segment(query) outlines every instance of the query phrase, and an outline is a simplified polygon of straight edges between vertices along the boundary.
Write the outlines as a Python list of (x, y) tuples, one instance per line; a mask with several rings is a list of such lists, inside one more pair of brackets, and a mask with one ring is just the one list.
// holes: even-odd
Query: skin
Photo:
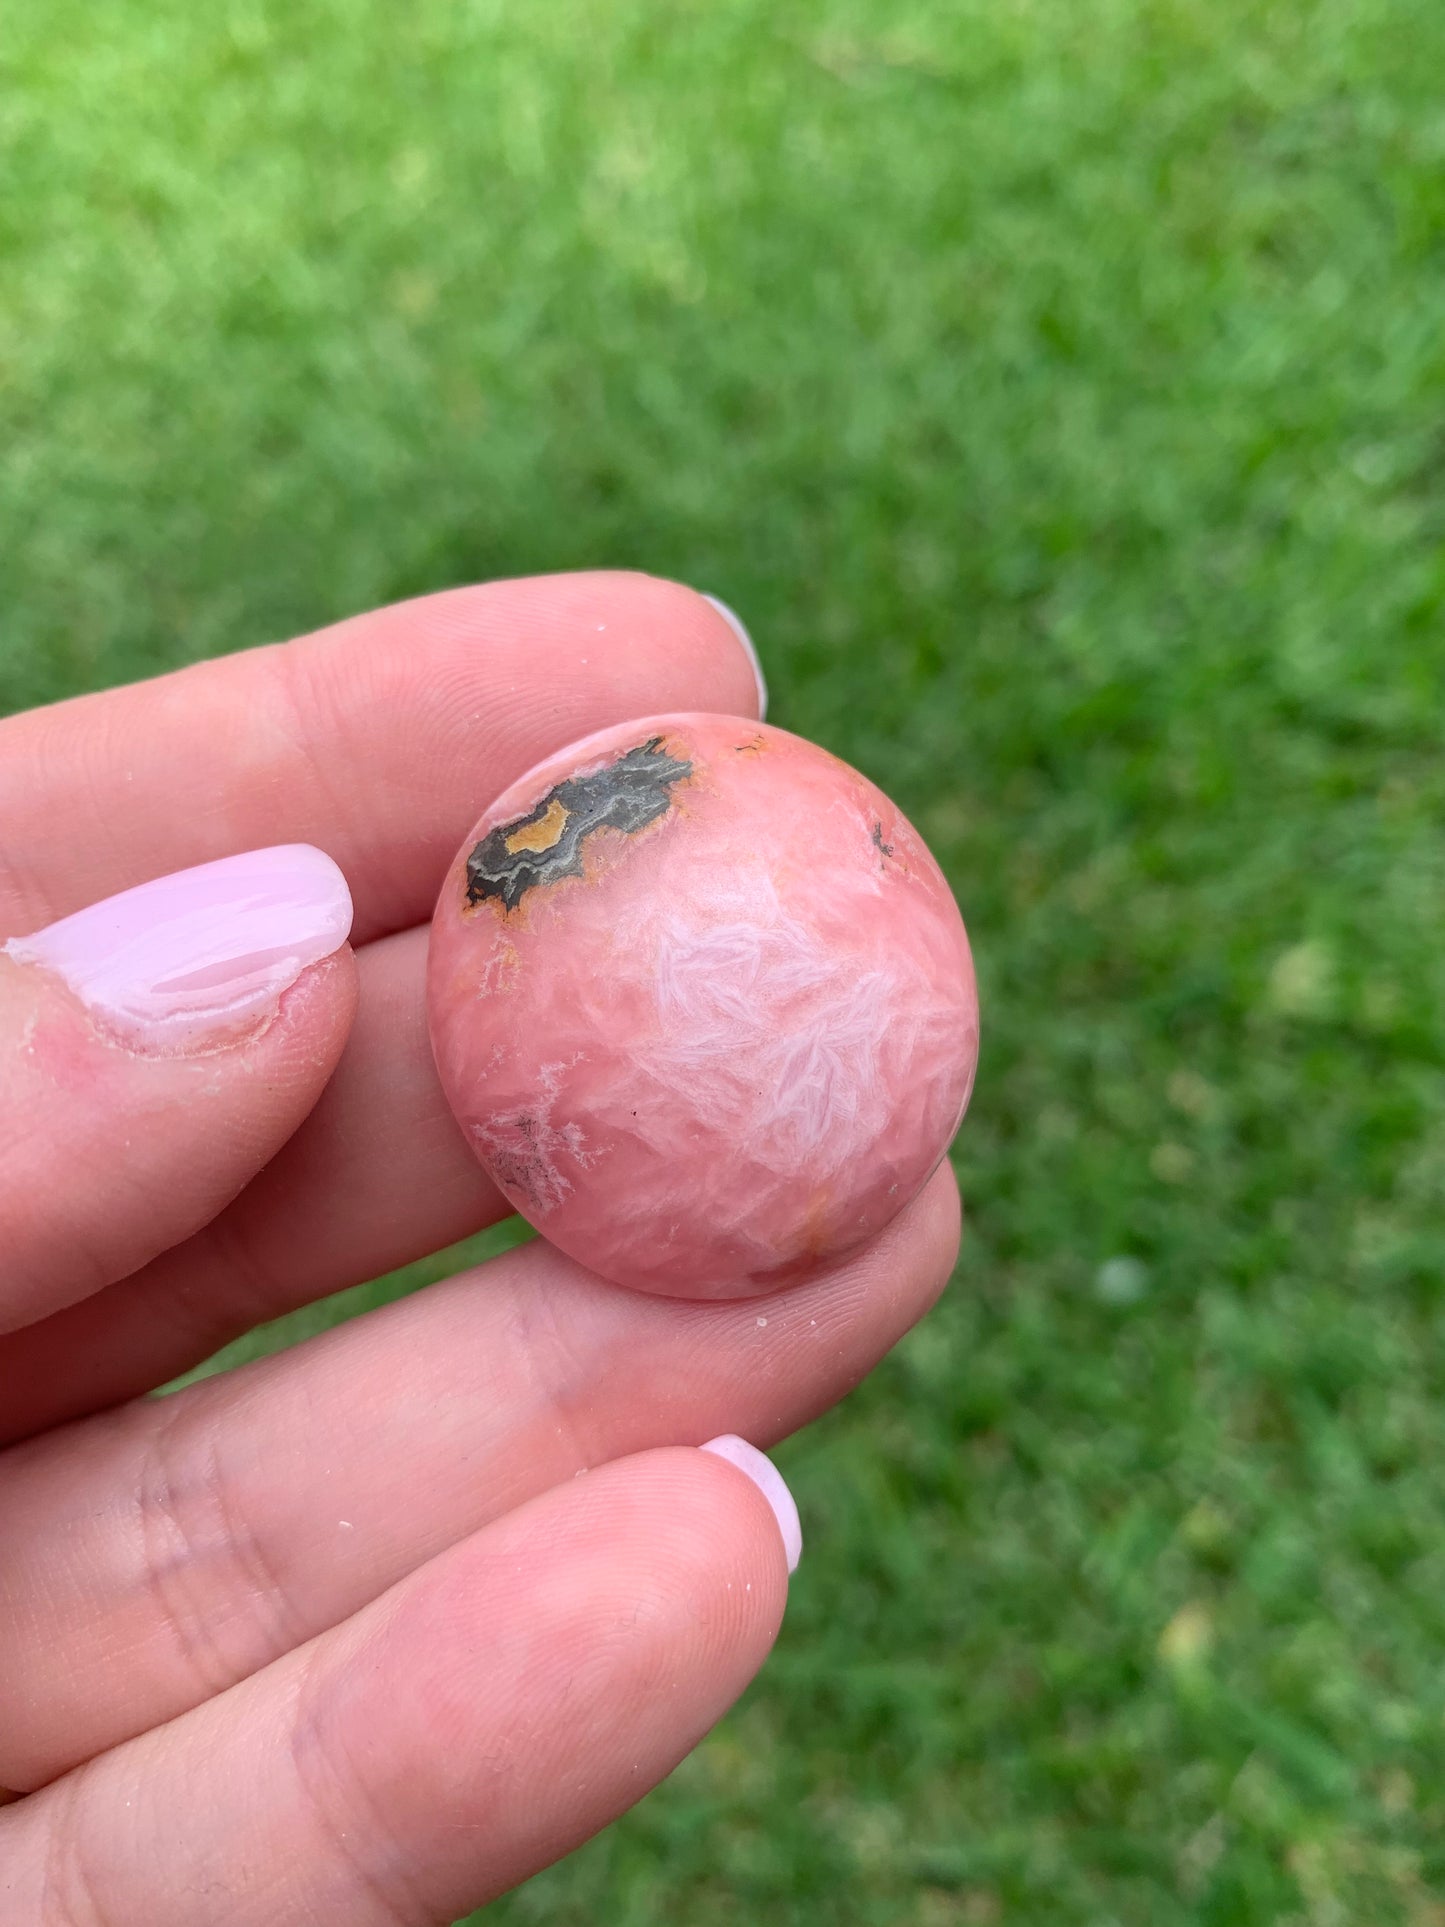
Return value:
[(446, 1922), (545, 1865), (626, 1809), (705, 1734), (762, 1663), (783, 1614), (788, 1572), (772, 1511), (740, 1470), (692, 1447), (728, 1431), (767, 1447), (839, 1399), (931, 1304), (957, 1253), (958, 1203), (946, 1166), (874, 1244), (796, 1288), (747, 1304), (688, 1304), (615, 1290), (540, 1242), (279, 1356), (159, 1402), (140, 1396), (253, 1324), (456, 1240), (507, 1210), (462, 1143), (431, 1068), (423, 1006), (425, 927), (439, 882), (481, 803), (554, 748), (607, 724), (672, 708), (756, 714), (753, 673), (725, 619), (694, 592), (637, 575), (591, 575), (487, 585), (379, 611), (318, 634), (0, 723), (0, 937), (25, 933), (148, 877), (270, 843), (314, 843), (341, 863), (357, 906), (352, 944), (302, 974), (267, 1025), (196, 1060), (119, 1049), (54, 978), (0, 958), (0, 1671), (0, 1785), (25, 1793), (0, 1812), (0, 1915), (15, 1927), (275, 1927)]

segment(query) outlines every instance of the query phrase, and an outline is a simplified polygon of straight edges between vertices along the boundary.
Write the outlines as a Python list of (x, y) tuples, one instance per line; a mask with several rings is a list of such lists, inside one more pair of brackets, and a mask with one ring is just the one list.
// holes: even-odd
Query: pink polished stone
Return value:
[(595, 733), (528, 772), (485, 812), (450, 870), (432, 921), (428, 993), (432, 1046), (448, 1098), (478, 1157), (510, 1201), (553, 1243), (604, 1277), (642, 1290), (700, 1298), (749, 1295), (838, 1255), (876, 1233), (915, 1195), (943, 1155), (964, 1111), (978, 1053), (977, 1001), (967, 936), (947, 883), (917, 833), (878, 789), (828, 752), (777, 728), (717, 715), (678, 713)]

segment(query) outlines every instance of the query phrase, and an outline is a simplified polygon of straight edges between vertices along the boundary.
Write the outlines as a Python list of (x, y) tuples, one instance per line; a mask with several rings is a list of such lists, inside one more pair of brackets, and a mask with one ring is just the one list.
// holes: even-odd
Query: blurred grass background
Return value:
[(960, 1278), (945, 1305), (843, 1410), (782, 1452), (810, 1538), (776, 1658), (735, 1716), (630, 1820), (493, 1910), (499, 1922), (1109, 1927), (1445, 1924), (1445, 875), (1441, 719), (1445, 587), (1445, 13), (1436, 0), (564, 0), (533, 8), (475, 0), (8, 1), (0, 44), (0, 704), (18, 707), (306, 628), (373, 603), (473, 578), (606, 562), (671, 574), (727, 597), (760, 642), (781, 723), (823, 739), (895, 792), (949, 866), (975, 938), (985, 1002), (985, 1063), (957, 1156), (972, 1216)]

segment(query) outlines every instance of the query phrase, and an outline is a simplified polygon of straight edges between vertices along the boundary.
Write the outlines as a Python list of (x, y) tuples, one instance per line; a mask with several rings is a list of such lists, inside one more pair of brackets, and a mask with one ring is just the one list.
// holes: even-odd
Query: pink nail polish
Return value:
[(345, 878), (331, 858), (312, 846), (295, 844), (250, 851), (152, 880), (73, 914), (30, 936), (9, 940), (3, 951), (17, 963), (38, 965), (60, 977), (101, 1026), (132, 1046), (182, 1052), (214, 1045), (252, 1026), (274, 1011), (281, 995), (307, 967), (335, 952), (349, 935), (353, 908)]
[(724, 1459), (741, 1471), (758, 1486), (773, 1511), (782, 1538), (789, 1574), (796, 1570), (802, 1552), (802, 1534), (797, 1506), (781, 1474), (766, 1455), (737, 1435), (722, 1435), (702, 1445), (700, 1449)]

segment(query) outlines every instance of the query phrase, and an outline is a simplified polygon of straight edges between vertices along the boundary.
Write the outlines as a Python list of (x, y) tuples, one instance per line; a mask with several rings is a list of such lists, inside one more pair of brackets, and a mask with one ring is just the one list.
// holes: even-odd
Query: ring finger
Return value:
[(0, 1584), (0, 1785), (33, 1788), (78, 1762), (223, 1690), (353, 1612), (420, 1563), (532, 1495), (623, 1454), (735, 1432), (767, 1445), (837, 1401), (923, 1313), (946, 1281), (958, 1244), (958, 1195), (947, 1166), (872, 1246), (806, 1284), (744, 1303), (686, 1303), (617, 1292), (540, 1242), (277, 1357), (166, 1400), (133, 1405), (11, 1449), (0, 1485), (0, 1541), (8, 1549)]
[(137, 1927), (283, 1927), (438, 1927), (567, 1852), (654, 1786), (713, 1724), (760, 1666), (780, 1622), (793, 1547), (782, 1494), (750, 1454), (726, 1464), (709, 1451), (669, 1450), (632, 1456), (543, 1495), (447, 1549), (347, 1620), (205, 1705), (108, 1753), (0, 1816), (0, 1884), (7, 1920)]

